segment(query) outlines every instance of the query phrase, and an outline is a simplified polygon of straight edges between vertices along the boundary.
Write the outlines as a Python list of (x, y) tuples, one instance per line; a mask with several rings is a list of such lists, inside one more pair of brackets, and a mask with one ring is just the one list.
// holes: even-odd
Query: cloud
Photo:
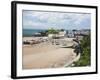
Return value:
[(25, 28), (29, 28), (36, 29), (34, 28), (43, 29), (47, 29), (52, 27), (54, 28), (61, 29), (61, 28), (65, 29), (69, 29), (80, 28), (78, 29), (85, 28), (90, 28), (91, 24), (91, 14), (86, 13), (88, 14), (78, 13), (69, 13), (65, 12), (67, 13), (55, 12), (48, 12), (34, 11), (29, 11), (25, 10), (24, 12), (23, 10), (23, 27)]

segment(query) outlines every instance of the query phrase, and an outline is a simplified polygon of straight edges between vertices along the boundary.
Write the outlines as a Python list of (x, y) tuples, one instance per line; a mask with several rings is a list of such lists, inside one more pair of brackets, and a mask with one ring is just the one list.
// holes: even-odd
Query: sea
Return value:
[[(23, 37), (31, 37), (36, 33), (48, 31), (45, 29), (23, 29)], [(73, 36), (73, 31), (72, 30), (68, 30), (67, 29), (68, 33), (69, 36)]]
[(23, 29), (23, 37), (30, 37), (34, 35), (36, 33), (43, 32), (47, 31), (43, 29)]

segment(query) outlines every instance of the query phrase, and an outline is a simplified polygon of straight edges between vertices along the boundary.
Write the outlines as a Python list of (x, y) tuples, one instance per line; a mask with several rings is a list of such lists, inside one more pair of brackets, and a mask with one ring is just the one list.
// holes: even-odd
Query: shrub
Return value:
[(59, 31), (52, 28), (47, 30), (47, 34), (58, 34)]
[(77, 66), (90, 66), (91, 64), (91, 42), (90, 38), (91, 40), (90, 35), (87, 36), (84, 36), (83, 40), (81, 40), (81, 45), (83, 52), (82, 50), (81, 56), (79, 60), (80, 61), (78, 61), (74, 63), (76, 67)]

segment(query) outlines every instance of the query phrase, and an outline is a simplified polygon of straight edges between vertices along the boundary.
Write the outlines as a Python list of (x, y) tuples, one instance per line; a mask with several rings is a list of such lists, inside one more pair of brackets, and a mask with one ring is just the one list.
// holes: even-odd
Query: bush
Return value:
[(48, 30), (47, 29), (47, 34), (58, 34), (59, 31), (52, 28)]
[(90, 35), (87, 36), (84, 36), (83, 40), (81, 40), (81, 47), (83, 51), (82, 51), (81, 55), (80, 60), (74, 63), (76, 67), (77, 66), (90, 66), (91, 64), (91, 42), (90, 38), (91, 40)]

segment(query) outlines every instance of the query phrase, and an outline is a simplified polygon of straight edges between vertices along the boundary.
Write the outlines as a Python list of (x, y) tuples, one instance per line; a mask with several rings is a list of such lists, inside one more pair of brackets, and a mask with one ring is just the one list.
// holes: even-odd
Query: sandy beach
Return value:
[[(76, 55), (73, 51), (73, 49), (71, 48), (65, 48), (61, 47), (58, 45), (54, 45), (51, 43), (47, 41), (43, 42), (42, 42), (38, 44), (31, 45), (27, 45), (23, 44), (23, 55), (22, 53), (23, 57), (22, 59), (23, 63), (22, 61), (23, 64), (22, 65), (23, 69), (36, 69), (40, 68), (38, 69), (43, 68), (55, 68), (62, 67), (66, 64), (70, 62), (71, 60), (75, 59)], [(67, 38), (65, 39), (68, 44), (68, 45), (72, 45), (73, 43), (72, 38)], [(25, 37), (24, 36), (23, 40), (28, 40), (37, 39), (39, 38)]]

